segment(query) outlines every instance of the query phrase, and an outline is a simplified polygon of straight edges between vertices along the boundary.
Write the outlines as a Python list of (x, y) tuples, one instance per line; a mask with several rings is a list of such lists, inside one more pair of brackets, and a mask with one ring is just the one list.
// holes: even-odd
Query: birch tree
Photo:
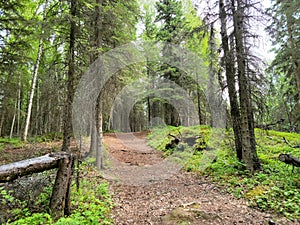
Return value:
[(28, 134), (30, 123), (32, 108), (36, 85), (38, 76), (38, 72), (41, 59), (43, 51), (44, 33), (46, 18), (46, 14), (48, 3), (48, 1), (46, 0), (46, 2), (44, 4), (43, 11), (43, 15), (41, 27), (41, 32), (39, 38), (37, 55), (35, 63), (33, 69), (32, 75), (32, 79), (30, 93), (28, 105), (27, 115), (26, 118), (25, 127), (23, 135), (23, 140), (26, 141), (27, 141)]

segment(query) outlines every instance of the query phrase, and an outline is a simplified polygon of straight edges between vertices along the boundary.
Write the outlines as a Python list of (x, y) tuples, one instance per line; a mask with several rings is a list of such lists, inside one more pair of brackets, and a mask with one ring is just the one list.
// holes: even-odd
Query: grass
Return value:
[[(164, 147), (169, 140), (167, 136), (169, 132), (175, 133), (179, 131), (185, 135), (198, 135), (212, 151), (194, 151), (192, 155), (186, 162), (184, 168), (188, 171), (209, 175), (213, 178), (213, 180), (230, 192), (237, 198), (243, 198), (247, 199), (252, 207), (258, 208), (264, 211), (272, 211), (283, 215), (292, 220), (300, 219), (300, 175), (296, 168), (292, 173), (292, 166), (287, 165), (278, 160), (279, 153), (288, 153), (300, 158), (300, 153), (299, 148), (292, 148), (284, 142), (283, 137), (293, 146), (300, 144), (300, 134), (283, 132), (271, 131), (266, 132), (261, 130), (256, 130), (257, 151), (262, 165), (262, 170), (253, 175), (244, 169), (246, 166), (235, 157), (233, 136), (232, 131), (227, 131), (216, 129), (212, 129), (206, 126), (197, 126), (187, 128), (183, 127), (176, 128), (172, 127), (166, 127), (162, 129), (154, 129), (152, 133), (148, 136), (149, 145), (157, 149), (164, 151)], [(215, 162), (212, 158), (217, 159)], [(168, 155), (171, 152), (167, 151)]]

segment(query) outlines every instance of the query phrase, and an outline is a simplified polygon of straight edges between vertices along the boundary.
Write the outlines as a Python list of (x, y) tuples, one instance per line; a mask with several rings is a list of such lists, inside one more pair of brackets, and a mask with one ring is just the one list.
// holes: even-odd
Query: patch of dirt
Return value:
[[(116, 225), (135, 225), (154, 224), (160, 225), (190, 224), (195, 225), (222, 224), (227, 225), (242, 224), (265, 225), (270, 224), (295, 225), (300, 223), (289, 221), (285, 218), (281, 218), (273, 214), (259, 211), (249, 207), (246, 201), (237, 199), (223, 189), (212, 183), (209, 177), (200, 177), (194, 174), (181, 171), (168, 178), (155, 182), (142, 185), (129, 185), (125, 183), (121, 183), (113, 179), (109, 180), (111, 191), (115, 205), (113, 212), (114, 221)], [(120, 138), (112, 134), (104, 136), (104, 142), (109, 151), (121, 164), (125, 163), (131, 167), (133, 171), (137, 168), (144, 166), (158, 164), (163, 160), (162, 154), (148, 147), (145, 140), (145, 134), (141, 133), (135, 134), (130, 133)], [(127, 179), (135, 179), (140, 174), (131, 173), (127, 170), (129, 175)], [(129, 135), (134, 135), (140, 139), (140, 141), (133, 137)]]
[(151, 165), (156, 164), (163, 159), (162, 153), (153, 151), (147, 144), (145, 139), (147, 134), (143, 132), (136, 132), (138, 133), (117, 134), (118, 137), (116, 137), (116, 134), (108, 134), (104, 135), (104, 144), (109, 147), (109, 152), (114, 158), (120, 162), (126, 163), (128, 164), (140, 166), (145, 165)]
[(5, 149), (1, 150), (0, 151), (1, 156), (0, 159), (0, 165), (2, 165), (27, 159), (41, 156), (51, 152), (56, 152), (60, 150), (61, 142), (62, 141), (53, 141), (51, 142), (36, 143), (32, 143), (24, 144), (22, 147), (18, 148), (6, 147)]

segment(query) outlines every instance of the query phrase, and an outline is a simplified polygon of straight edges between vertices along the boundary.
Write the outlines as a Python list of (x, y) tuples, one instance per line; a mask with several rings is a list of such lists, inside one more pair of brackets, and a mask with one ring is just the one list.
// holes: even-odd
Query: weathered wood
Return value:
[(68, 157), (63, 157), (65, 158), (60, 159), (58, 163), (59, 167), (54, 185), (50, 202), (50, 206), (51, 214), (53, 219), (56, 220), (62, 217), (70, 212), (70, 198), (69, 200), (70, 194), (71, 175), (72, 171), (73, 158), (70, 154)]
[(293, 166), (294, 167), (300, 167), (300, 158), (298, 158), (289, 154), (280, 154), (278, 158), (281, 161), (285, 163)]
[(52, 153), (39, 157), (20, 161), (0, 166), (0, 183), (11, 181), (16, 179), (19, 177), (34, 173), (43, 172), (43, 171), (52, 169), (58, 167), (58, 163), (59, 159), (65, 158), (68, 154), (63, 152), (61, 153)]
[(170, 134), (167, 135), (172, 136), (170, 137), (175, 138), (171, 140), (169, 144), (168, 142), (165, 147), (166, 150), (171, 149), (172, 149), (176, 148), (179, 143), (181, 142), (181, 138), (178, 137), (174, 135)]

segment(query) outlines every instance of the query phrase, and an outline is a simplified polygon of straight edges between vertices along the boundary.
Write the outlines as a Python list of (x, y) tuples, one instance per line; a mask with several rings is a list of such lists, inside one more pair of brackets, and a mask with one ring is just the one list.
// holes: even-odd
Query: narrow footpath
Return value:
[[(131, 133), (122, 135), (108, 134), (104, 136), (104, 143), (108, 150), (109, 154), (114, 160), (113, 166), (118, 172), (120, 176), (116, 178), (108, 172), (107, 178), (110, 183), (111, 191), (115, 205), (113, 212), (113, 217), (116, 225), (142, 225), (150, 224), (175, 225), (179, 224), (204, 225), (233, 225), (241, 224), (266, 225), (271, 224), (293, 225), (298, 223), (289, 221), (284, 218), (280, 218), (273, 214), (259, 211), (249, 207), (246, 201), (237, 199), (223, 189), (212, 183), (209, 177), (202, 177), (174, 168), (174, 173), (169, 173), (159, 169), (164, 165), (162, 154), (148, 147), (145, 139), (146, 133)], [(168, 176), (161, 174), (165, 172)], [(158, 177), (161, 179), (154, 179)]]

